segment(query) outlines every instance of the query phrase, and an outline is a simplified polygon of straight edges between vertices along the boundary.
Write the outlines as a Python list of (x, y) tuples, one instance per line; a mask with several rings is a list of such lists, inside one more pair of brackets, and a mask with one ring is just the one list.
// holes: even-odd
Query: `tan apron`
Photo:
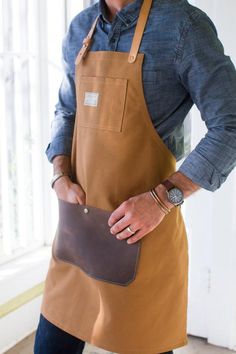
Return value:
[[(187, 344), (186, 325), (188, 277), (188, 246), (185, 227), (180, 207), (176, 207), (163, 219), (162, 223), (140, 241), (141, 247), (135, 278), (125, 286), (97, 279), (89, 275), (77, 265), (58, 258), (55, 254), (55, 241), (52, 247), (52, 255), (46, 281), (41, 311), (47, 319), (65, 331), (87, 342), (109, 351), (117, 353), (155, 354), (162, 353)], [(88, 50), (98, 17), (95, 21), (76, 60), (76, 76), (77, 110), (73, 138), (71, 162), (75, 180), (80, 183), (86, 194), (86, 205), (111, 212), (128, 198), (148, 191), (174, 172), (176, 168), (176, 160), (157, 133), (152, 123), (145, 100), (142, 83), (142, 67), (144, 54), (138, 53), (152, 1), (144, 0), (140, 13), (130, 53), (106, 51), (93, 52)], [(77, 204), (68, 203), (68, 207), (77, 207)]]

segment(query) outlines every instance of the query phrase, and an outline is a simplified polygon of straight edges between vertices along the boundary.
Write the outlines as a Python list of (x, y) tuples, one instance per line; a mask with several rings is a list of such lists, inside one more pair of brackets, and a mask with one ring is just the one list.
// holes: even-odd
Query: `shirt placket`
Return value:
[(121, 25), (120, 21), (117, 21), (114, 26), (107, 24), (106, 25), (108, 30), (109, 28), (108, 37), (108, 42), (109, 50), (114, 51), (118, 50), (117, 49), (118, 44), (120, 37), (121, 29)]

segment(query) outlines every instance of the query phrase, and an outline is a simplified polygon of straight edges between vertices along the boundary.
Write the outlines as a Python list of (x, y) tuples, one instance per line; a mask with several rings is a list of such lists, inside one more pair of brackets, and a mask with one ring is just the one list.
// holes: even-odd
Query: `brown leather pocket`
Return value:
[(77, 94), (77, 103), (78, 109), (77, 114), (79, 126), (87, 127), (106, 130), (120, 132), (122, 131), (122, 125), (125, 105), (127, 86), (127, 79), (104, 77), (97, 77), (81, 76), (79, 79), (79, 86)]
[[(130, 245), (124, 240), (117, 240), (115, 236), (110, 233), (110, 228), (108, 225), (108, 220), (111, 212), (105, 210), (90, 206), (70, 203), (58, 198), (59, 208), (59, 220), (55, 238), (53, 244), (53, 255), (59, 259), (77, 266), (88, 275), (96, 279), (124, 286), (128, 285), (135, 279), (141, 245), (140, 241)], [(89, 211), (86, 213), (86, 209)]]

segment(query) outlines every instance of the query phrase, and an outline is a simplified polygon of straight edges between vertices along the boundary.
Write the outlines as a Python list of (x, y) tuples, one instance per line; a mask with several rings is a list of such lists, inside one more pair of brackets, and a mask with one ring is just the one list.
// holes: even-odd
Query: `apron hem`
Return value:
[[(104, 350), (112, 352), (112, 354), (118, 354), (118, 353), (114, 351), (111, 347), (102, 345), (97, 342), (93, 340), (87, 339), (89, 338), (85, 335), (81, 331), (79, 335), (72, 331), (67, 329), (66, 326), (64, 326), (56, 320), (53, 317), (43, 310), (41, 310), (42, 315), (50, 322), (57, 326), (57, 327), (79, 339), (89, 344), (97, 347)], [(147, 354), (158, 354), (182, 347), (188, 344), (188, 339), (186, 335), (182, 340), (172, 345), (167, 347), (163, 347), (156, 349), (148, 349), (146, 350), (150, 353)], [(140, 353), (140, 350), (140, 349), (129, 350), (121, 349), (123, 350), (119, 350), (119, 354), (125, 354)], [(145, 354), (142, 349), (141, 352), (143, 354)]]

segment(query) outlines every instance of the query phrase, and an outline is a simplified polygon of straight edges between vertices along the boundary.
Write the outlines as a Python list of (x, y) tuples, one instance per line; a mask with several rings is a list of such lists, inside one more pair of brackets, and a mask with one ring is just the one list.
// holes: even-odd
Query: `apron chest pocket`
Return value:
[(53, 243), (52, 251), (54, 256), (61, 260), (72, 264), (78, 267), (88, 275), (93, 278), (118, 285), (125, 286), (132, 282), (136, 276), (140, 250), (141, 245), (140, 241), (130, 245), (124, 240), (117, 240), (115, 236), (110, 233), (110, 228), (107, 223), (111, 212), (99, 208), (77, 204), (70, 203), (58, 198), (59, 208), (59, 221), (55, 237)]
[(79, 85), (77, 95), (77, 106), (78, 122), (79, 126), (111, 131), (120, 132), (122, 131), (122, 126), (125, 106), (127, 87), (127, 79), (103, 77), (97, 77), (81, 76), (79, 79)]

